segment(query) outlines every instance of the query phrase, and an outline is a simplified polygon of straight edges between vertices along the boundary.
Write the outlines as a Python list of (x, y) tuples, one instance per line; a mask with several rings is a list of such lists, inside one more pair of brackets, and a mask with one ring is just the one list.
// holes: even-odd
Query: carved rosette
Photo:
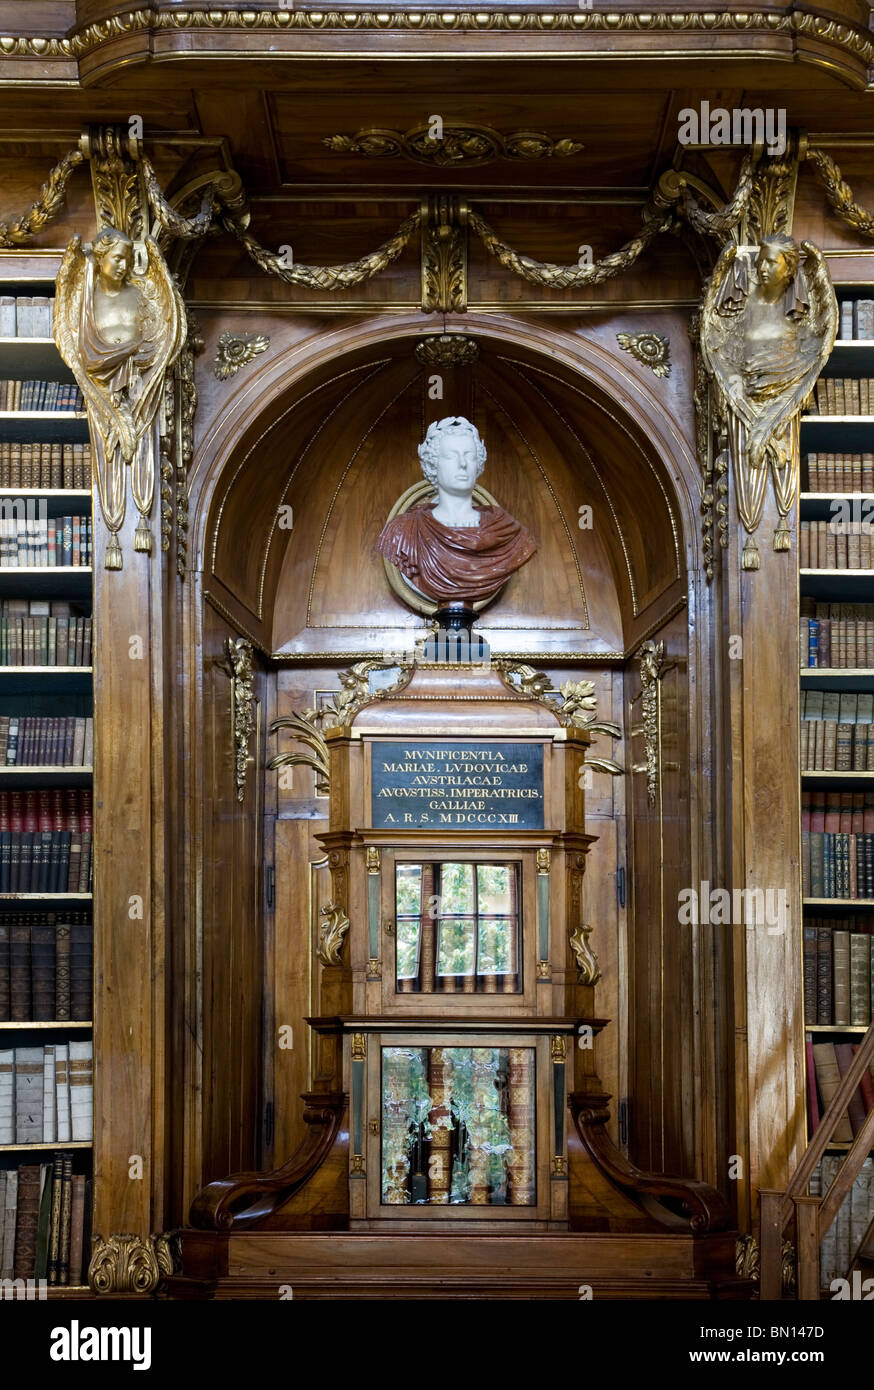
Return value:
[(479, 347), (475, 340), (460, 334), (438, 334), (420, 340), (415, 347), (415, 357), (420, 364), (426, 367), (444, 370), (471, 366), (479, 357)]
[(635, 334), (617, 333), (617, 340), (621, 349), (628, 352), (638, 361), (649, 367), (658, 377), (665, 378), (669, 376), (671, 368), (669, 339), (665, 336), (653, 333), (643, 332)]
[(270, 341), (269, 336), (258, 334), (238, 334), (223, 332), (219, 337), (217, 346), (218, 350), (213, 369), (217, 379), (224, 380), (238, 372), (240, 368), (267, 349)]
[(154, 1293), (162, 1281), (173, 1274), (178, 1262), (178, 1255), (174, 1249), (174, 1236), (150, 1235), (147, 1240), (132, 1233), (111, 1235), (106, 1241), (102, 1236), (94, 1236), (88, 1274), (89, 1287), (97, 1294), (107, 1295), (128, 1294), (148, 1295)]

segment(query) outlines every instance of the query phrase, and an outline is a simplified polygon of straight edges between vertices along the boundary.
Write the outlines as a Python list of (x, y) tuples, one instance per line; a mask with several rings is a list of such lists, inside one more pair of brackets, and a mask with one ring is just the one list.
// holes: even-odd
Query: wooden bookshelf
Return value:
[[(93, 715), (93, 666), (0, 666), (0, 715), (73, 716)], [(93, 571), (91, 565), (0, 565), (0, 596), (12, 599), (72, 600), (86, 612), (93, 607)], [(85, 444), (89, 438), (87, 415), (81, 410), (0, 410), (0, 442)], [(61, 359), (52, 337), (0, 337), (0, 378), (71, 383), (74, 377)], [(0, 487), (0, 503), (9, 519), (55, 518), (71, 514), (92, 515), (92, 497), (90, 487), (42, 487)], [(87, 788), (93, 786), (93, 765), (89, 763), (76, 766), (53, 764), (0, 766), (0, 790), (4, 795), (20, 788), (22, 797), (52, 788)], [(61, 1043), (68, 1039), (86, 1043), (94, 1035), (93, 1019), (0, 1021), (0, 1043), (5, 1049)], [(0, 1144), (0, 1171), (19, 1167), (19, 1158), (25, 1164), (52, 1162), (52, 1153), (74, 1151), (82, 1156), (74, 1166), (75, 1175), (90, 1178), (93, 1173), (93, 1140)], [(32, 914), (74, 912), (77, 918), (93, 905), (93, 892), (29, 892), (0, 892), (0, 920), (8, 914)], [(0, 293), (52, 295), (54, 280), (43, 272), (23, 281), (4, 277), (0, 263)], [(71, 1271), (72, 1283), (48, 1288), (49, 1298), (90, 1296), (79, 1267)]]
[[(870, 451), (874, 442), (874, 415), (816, 415), (802, 416), (800, 517), (809, 520), (827, 520), (837, 516), (836, 504), (850, 503), (849, 520), (861, 519), (860, 503), (870, 494), (839, 489), (832, 492), (806, 490), (808, 453), (859, 453)], [(799, 567), (799, 596), (820, 603), (874, 603), (874, 570)], [(802, 898), (803, 920), (834, 932), (849, 931), (851, 918), (874, 913), (874, 898), (815, 897), (809, 890)], [(800, 666), (801, 708), (806, 691), (819, 689), (849, 696), (874, 693), (874, 670), (867, 667), (856, 668)], [(823, 375), (874, 377), (874, 340), (837, 342)], [(867, 793), (874, 788), (874, 771), (828, 770), (801, 772), (802, 795), (817, 789)], [(808, 1043), (845, 1045), (864, 1036), (868, 1025), (805, 1022), (804, 1030)], [(838, 1142), (827, 1145), (826, 1154), (845, 1154), (852, 1145)], [(846, 288), (851, 297), (874, 295), (868, 287)], [(821, 969), (822, 956), (818, 956), (813, 969)]]
[(90, 1150), (93, 1146), (92, 1141), (56, 1141), (28, 1144), (8, 1144), (0, 1145), (0, 1153), (27, 1153), (41, 1151), (54, 1151), (71, 1149), (84, 1150)]

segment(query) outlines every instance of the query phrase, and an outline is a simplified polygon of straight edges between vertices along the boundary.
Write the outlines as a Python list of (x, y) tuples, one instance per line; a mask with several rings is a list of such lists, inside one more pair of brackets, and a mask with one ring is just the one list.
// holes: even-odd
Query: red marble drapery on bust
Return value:
[(479, 508), (479, 524), (475, 527), (449, 527), (433, 518), (433, 504), (419, 504), (387, 522), (376, 543), (376, 549), (422, 593), (436, 602), (475, 602), (489, 597), (536, 552), (537, 544), (530, 532), (498, 505)]

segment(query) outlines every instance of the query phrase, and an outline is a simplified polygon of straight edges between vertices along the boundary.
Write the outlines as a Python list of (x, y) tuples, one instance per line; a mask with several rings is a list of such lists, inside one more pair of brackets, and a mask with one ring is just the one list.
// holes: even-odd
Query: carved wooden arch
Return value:
[[(692, 439), (691, 396), (689, 392), (689, 431), (681, 429), (657, 377), (651, 387), (644, 369), (590, 337), (548, 329), (511, 315), (471, 313), (453, 316), (450, 331), (470, 334), (500, 346), (538, 353), (552, 371), (559, 367), (574, 374), (581, 386), (589, 385), (607, 396), (649, 444), (652, 462), (662, 473), (681, 516), (681, 544), (687, 572), (700, 565), (699, 514), (702, 487)], [(191, 554), (196, 568), (203, 569), (207, 546), (206, 528), (214, 497), (252, 419), (268, 412), (271, 402), (330, 363), (340, 372), (344, 357), (404, 338), (413, 339), (432, 331), (419, 314), (379, 316), (315, 333), (260, 361), (239, 381), (198, 439), (189, 473)]]
[[(417, 372), (412, 347), (424, 334), (420, 315), (383, 315), (299, 339), (299, 321), (270, 322), (271, 352), (217, 395), (206, 387), (205, 422), (190, 470), (191, 561), (215, 605), (266, 653), (334, 652), (345, 660), (366, 656), (355, 612), (337, 620), (319, 574), (336, 586), (336, 554), (330, 563), (331, 546), (355, 544), (354, 535), (339, 542), (331, 510), (325, 514), (324, 533), (302, 560), (302, 532), (281, 545), (278, 517), (322, 451), (340, 481), (325, 479), (327, 501), (366, 495), (349, 489), (357, 468), (372, 467), (378, 428), (387, 409), (399, 408), (408, 433), (409, 391)], [(456, 315), (450, 327), (474, 335), (483, 349), (474, 377), (487, 369), (503, 377), (512, 409), (506, 423), (536, 472), (549, 455), (565, 485), (528, 494), (527, 505), (554, 509), (553, 538), (563, 533), (565, 550), (549, 552), (557, 576), (565, 564), (576, 565), (576, 584), (585, 584), (580, 566), (595, 561), (591, 576), (603, 575), (609, 562), (622, 617), (603, 593), (591, 632), (583, 590), (580, 621), (571, 592), (555, 591), (544, 612), (544, 629), (566, 628), (562, 650), (568, 655), (625, 656), (687, 598), (689, 573), (699, 566), (697, 519), (701, 487), (692, 445), (692, 410), (682, 384), (690, 376), (681, 358), (677, 385), (660, 379), (615, 347), (615, 328), (594, 320), (591, 337), (584, 319), (558, 332), (505, 315)], [(518, 608), (495, 615), (505, 652), (534, 657), (541, 648), (535, 630), (536, 593), (525, 575)], [(311, 566), (304, 582), (331, 614), (326, 623), (301, 600), (301, 562)], [(577, 501), (595, 502), (596, 533), (577, 530)], [(347, 421), (360, 412), (359, 445), (339, 462), (349, 440)], [(296, 462), (284, 483), (282, 469), (285, 432)], [(408, 622), (399, 605), (383, 640)], [(246, 572), (237, 569), (238, 536), (246, 545)], [(407, 355), (409, 345), (410, 382), (396, 391)], [(355, 463), (359, 446), (370, 452), (370, 463)], [(230, 585), (222, 571), (230, 565), (236, 580)], [(685, 349), (685, 332), (677, 335), (679, 354)], [(488, 408), (504, 413), (497, 397)]]

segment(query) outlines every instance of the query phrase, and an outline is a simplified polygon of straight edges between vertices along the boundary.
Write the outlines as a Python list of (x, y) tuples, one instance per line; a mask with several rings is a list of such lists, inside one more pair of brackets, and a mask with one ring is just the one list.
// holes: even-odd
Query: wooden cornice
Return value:
[(87, 85), (125, 67), (156, 60), (199, 61), (235, 58), (270, 60), (329, 56), (338, 60), (417, 57), (463, 59), (560, 57), (564, 60), (734, 60), (758, 63), (793, 60), (817, 66), (857, 90), (871, 86), (874, 40), (867, 28), (867, 6), (852, 0), (838, 0), (833, 6), (721, 8), (712, 5), (684, 8), (644, 8), (631, 4), (607, 9), (484, 9), (429, 11), (396, 8), (283, 10), (275, 7), (225, 9), (213, 4), (170, 5), (163, 0), (122, 10), (116, 4), (94, 0), (78, 8), (90, 21), (62, 36), (30, 35), (0, 36), (0, 83)]

